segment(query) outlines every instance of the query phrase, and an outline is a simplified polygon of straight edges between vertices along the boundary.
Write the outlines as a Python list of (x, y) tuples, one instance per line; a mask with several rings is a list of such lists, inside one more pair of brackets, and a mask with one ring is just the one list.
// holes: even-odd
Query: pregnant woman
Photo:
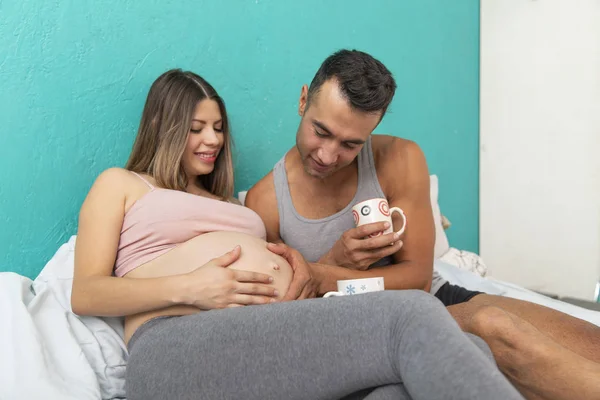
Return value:
[(233, 200), (233, 174), (230, 129), (224, 103), (212, 86), (195, 73), (172, 70), (161, 75), (150, 88), (133, 150), (125, 169), (112, 168), (100, 174), (81, 207), (75, 254), (72, 307), (78, 315), (125, 316), (125, 339), (130, 354), (127, 371), (127, 399), (344, 399), (517, 399), (521, 397), (479, 347), (488, 351), (479, 339), (465, 336), (438, 300), (421, 291), (389, 291), (337, 298), (279, 302), (289, 287), (295, 266), (305, 262), (297, 251), (281, 245), (266, 245), (264, 223), (257, 214)]

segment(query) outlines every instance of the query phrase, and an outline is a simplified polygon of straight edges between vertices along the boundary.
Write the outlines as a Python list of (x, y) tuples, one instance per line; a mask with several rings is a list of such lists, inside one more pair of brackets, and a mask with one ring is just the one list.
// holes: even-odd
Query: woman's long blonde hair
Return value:
[(211, 85), (197, 74), (179, 69), (173, 69), (162, 74), (152, 85), (147, 97), (135, 143), (125, 168), (134, 172), (148, 174), (154, 178), (158, 186), (169, 189), (185, 191), (189, 183), (181, 162), (188, 138), (195, 109), (199, 102), (206, 99), (213, 100), (218, 104), (222, 119), (224, 143), (216, 161), (214, 169), (209, 175), (198, 176), (198, 181), (206, 190), (224, 199), (230, 199), (233, 195), (234, 181), (230, 127), (224, 102)]

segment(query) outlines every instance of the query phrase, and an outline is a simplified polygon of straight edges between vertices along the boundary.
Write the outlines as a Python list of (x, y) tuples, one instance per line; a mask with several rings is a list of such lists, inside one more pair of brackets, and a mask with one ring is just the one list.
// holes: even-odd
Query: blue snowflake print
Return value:
[(367, 289), (366, 286), (367, 285), (363, 285), (359, 288), (363, 291), (365, 291)]
[(346, 293), (349, 295), (355, 294), (355, 287), (351, 284), (346, 287)]

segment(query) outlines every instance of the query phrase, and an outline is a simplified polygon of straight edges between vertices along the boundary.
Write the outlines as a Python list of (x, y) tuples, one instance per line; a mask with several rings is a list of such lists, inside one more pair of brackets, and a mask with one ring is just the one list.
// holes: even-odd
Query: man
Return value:
[[(429, 172), (424, 155), (415, 143), (395, 137), (372, 134), (384, 115), (395, 93), (396, 85), (392, 75), (382, 63), (364, 52), (343, 50), (333, 54), (324, 61), (309, 86), (302, 86), (298, 112), (301, 117), (294, 147), (276, 164), (275, 168), (248, 192), (245, 204), (256, 211), (265, 222), (269, 242), (282, 242), (298, 250), (308, 262), (296, 262), (294, 278), (285, 299), (290, 300), (316, 297), (336, 288), (336, 280), (384, 276), (386, 289), (420, 289), (430, 292), (443, 302), (463, 330), (480, 336), (488, 343), (501, 370), (528, 398), (566, 399), (579, 398), (600, 398), (600, 328), (586, 322), (535, 304), (471, 291), (449, 284), (433, 271), (434, 225), (429, 196)], [(351, 206), (361, 201), (379, 197), (385, 197), (391, 206), (402, 207), (409, 221), (401, 239), (393, 234), (368, 237), (385, 229), (384, 223), (376, 223), (354, 228)], [(279, 244), (279, 252), (289, 254), (295, 250)]]

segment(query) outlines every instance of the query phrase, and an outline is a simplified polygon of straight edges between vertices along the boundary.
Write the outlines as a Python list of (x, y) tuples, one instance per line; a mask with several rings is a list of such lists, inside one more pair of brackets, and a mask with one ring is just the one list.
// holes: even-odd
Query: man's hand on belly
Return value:
[(269, 243), (267, 248), (274, 253), (284, 258), (292, 266), (293, 272), (293, 278), (288, 290), (282, 301), (298, 300), (316, 297), (319, 293), (320, 282), (318, 278), (319, 274), (310, 266), (298, 251), (282, 243)]

